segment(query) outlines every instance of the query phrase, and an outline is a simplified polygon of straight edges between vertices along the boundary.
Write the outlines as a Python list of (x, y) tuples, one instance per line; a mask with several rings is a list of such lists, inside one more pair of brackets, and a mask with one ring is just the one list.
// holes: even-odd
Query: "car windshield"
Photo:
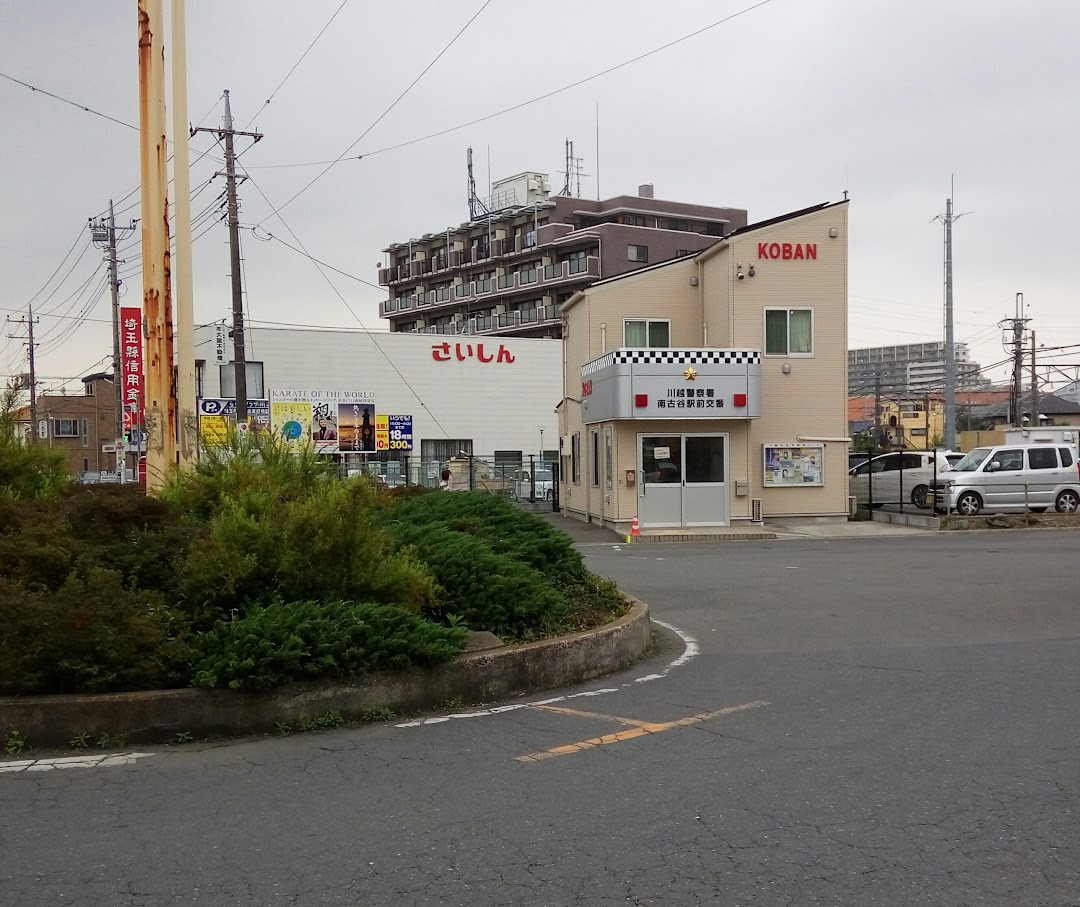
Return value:
[(990, 453), (991, 448), (976, 448), (971, 451), (959, 461), (956, 465), (952, 467), (953, 471), (977, 471)]

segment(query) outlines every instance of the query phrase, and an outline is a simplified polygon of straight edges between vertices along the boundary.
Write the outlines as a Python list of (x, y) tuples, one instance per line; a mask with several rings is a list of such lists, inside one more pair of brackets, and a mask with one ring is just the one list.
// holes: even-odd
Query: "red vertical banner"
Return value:
[(143, 414), (144, 388), (142, 310), (137, 307), (121, 307), (120, 314), (121, 344), (121, 373), (124, 429), (143, 428)]

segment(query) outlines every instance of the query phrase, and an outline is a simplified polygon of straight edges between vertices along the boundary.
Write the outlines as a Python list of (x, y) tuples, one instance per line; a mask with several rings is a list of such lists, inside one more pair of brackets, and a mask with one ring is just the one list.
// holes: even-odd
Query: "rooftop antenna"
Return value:
[(564, 185), (559, 195), (567, 197), (571, 196), (571, 188), (573, 157), (573, 142), (569, 139), (565, 139), (565, 146)]
[(467, 149), (468, 193), (468, 200), (470, 220), (474, 221), (488, 213), (486, 205), (479, 199), (476, 193), (476, 186), (473, 168), (473, 150), (471, 146)]
[(583, 171), (583, 159), (574, 155), (573, 140), (566, 139), (566, 152), (564, 175), (564, 185), (560, 195), (566, 197), (575, 196), (581, 198), (581, 178), (591, 176)]

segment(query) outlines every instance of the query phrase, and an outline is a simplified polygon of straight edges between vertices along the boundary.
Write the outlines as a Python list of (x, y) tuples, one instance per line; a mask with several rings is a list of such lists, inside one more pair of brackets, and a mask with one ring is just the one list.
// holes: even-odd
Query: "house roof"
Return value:
[[(1043, 415), (1080, 415), (1080, 403), (1051, 394), (1040, 396), (1038, 403), (1038, 412)], [(998, 416), (1008, 416), (1011, 412), (1011, 403), (1009, 399), (1002, 401), (972, 407), (972, 415), (987, 418)], [(1026, 410), (1030, 410), (1032, 401), (1030, 395), (1021, 399), (1020, 406)]]
[(863, 421), (868, 419), (872, 420), (874, 412), (874, 396), (856, 396), (854, 397), (849, 397), (847, 403), (848, 408), (847, 413), (847, 418), (849, 422)]

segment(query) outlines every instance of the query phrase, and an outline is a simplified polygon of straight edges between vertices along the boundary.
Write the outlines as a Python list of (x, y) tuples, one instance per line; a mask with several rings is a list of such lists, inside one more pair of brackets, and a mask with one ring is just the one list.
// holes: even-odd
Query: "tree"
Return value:
[(69, 482), (66, 460), (62, 452), (40, 445), (25, 444), (18, 418), (18, 411), (22, 396), (20, 384), (8, 383), (0, 394), (0, 498), (16, 499), (53, 496), (63, 490)]

